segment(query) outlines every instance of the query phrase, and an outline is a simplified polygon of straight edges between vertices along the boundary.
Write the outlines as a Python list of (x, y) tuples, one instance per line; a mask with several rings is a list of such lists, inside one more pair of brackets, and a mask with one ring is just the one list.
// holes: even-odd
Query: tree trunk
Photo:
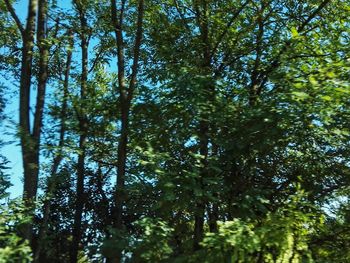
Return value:
[[(211, 50), (209, 40), (208, 8), (206, 1), (200, 1), (200, 3), (196, 2), (194, 3), (196, 12), (198, 26), (200, 30), (200, 34), (202, 43), (202, 63), (201, 65), (203, 74), (207, 77), (209, 77), (211, 72)], [(198, 183), (202, 192), (204, 192), (204, 179), (208, 174), (208, 163), (209, 141), (209, 120), (210, 109), (205, 109), (199, 118), (199, 131), (198, 135), (199, 139), (199, 152), (202, 157), (201, 161), (202, 167), (199, 174)], [(206, 205), (206, 200), (202, 196), (197, 199), (195, 214), (194, 236), (193, 249), (197, 251), (200, 247), (200, 243), (204, 236), (204, 221)], [(209, 80), (208, 84), (203, 86), (203, 90), (201, 95), (201, 100), (212, 102), (214, 94), (214, 88), (213, 83)]]
[(45, 240), (47, 232), (48, 224), (49, 217), (51, 208), (51, 200), (54, 193), (56, 189), (56, 185), (57, 175), (58, 168), (62, 160), (62, 150), (65, 143), (66, 123), (67, 108), (68, 92), (69, 78), (72, 58), (73, 36), (71, 37), (67, 53), (66, 67), (65, 68), (63, 90), (63, 97), (60, 115), (60, 127), (58, 149), (58, 154), (54, 157), (53, 162), (51, 169), (51, 175), (48, 181), (46, 196), (43, 206), (43, 220), (39, 231), (39, 235), (35, 252), (34, 257), (34, 262), (40, 262), (39, 258), (41, 253), (43, 240)]
[[(29, 1), (27, 24), (23, 36), (22, 59), (21, 65), (20, 88), (20, 108), (19, 112), (20, 118), (19, 122), (20, 126), (21, 143), (24, 173), (24, 185), (23, 198), (29, 202), (34, 200), (37, 192), (38, 170), (38, 166), (37, 149), (38, 147), (32, 137), (30, 126), (30, 94), (32, 70), (32, 62), (34, 42), (35, 27), (37, 11), (37, 1), (34, 0)], [(31, 235), (30, 233), (26, 233), (26, 235)]]
[[(127, 89), (125, 81), (125, 64), (123, 40), (123, 34), (122, 30), (123, 18), (122, 14), (124, 11), (124, 5), (122, 6), (121, 11), (120, 17), (118, 20), (116, 6), (116, 1), (112, 0), (111, 3), (112, 21), (114, 26), (116, 39), (117, 48), (117, 52), (118, 84), (118, 88), (120, 96), (121, 108), (120, 106), (121, 120), (121, 133), (120, 138), (118, 143), (117, 162), (117, 174), (116, 187), (115, 204), (114, 227), (118, 230), (123, 230), (122, 214), (123, 216), (123, 205), (125, 198), (124, 188), (125, 184), (125, 173), (127, 152), (128, 134), (128, 124), (129, 110), (127, 102)], [(116, 257), (113, 262), (120, 262), (121, 258), (121, 251), (117, 251)]]
[(219, 215), (219, 213), (218, 204), (213, 202), (212, 205), (212, 207), (208, 209), (209, 223), (208, 221), (209, 227), (209, 231), (213, 233), (217, 232), (218, 231), (218, 227), (217, 223)]
[(73, 238), (70, 257), (70, 263), (76, 263), (78, 258), (79, 246), (81, 241), (82, 233), (81, 229), (82, 221), (82, 217), (85, 200), (84, 188), (85, 166), (86, 142), (87, 137), (88, 123), (85, 110), (86, 104), (85, 100), (87, 84), (88, 72), (88, 40), (87, 31), (88, 27), (86, 18), (85, 13), (84, 6), (78, 3), (76, 3), (80, 18), (81, 28), (80, 36), (81, 40), (82, 62), (81, 85), (80, 95), (81, 99), (80, 108), (78, 111), (79, 127), (80, 134), (79, 143), (79, 149), (80, 151), (78, 159), (77, 168), (77, 182), (76, 189), (77, 195), (76, 199), (73, 232), (72, 231)]
[[(22, 60), (21, 65), (20, 88), (19, 119), (20, 135), (24, 175), (23, 199), (28, 207), (32, 207), (34, 203), (37, 194), (37, 190), (39, 169), (39, 143), (38, 138), (34, 137), (31, 132), (30, 121), (30, 100), (32, 69), (32, 64), (34, 41), (35, 28), (36, 24), (37, 9), (38, 9), (36, 0), (29, 1), (27, 23), (23, 35)], [(23, 230), (22, 237), (30, 241), (32, 246), (32, 224), (28, 223), (23, 226)]]
[[(123, 222), (123, 207), (125, 203), (126, 196), (125, 189), (125, 181), (126, 171), (127, 153), (129, 126), (129, 121), (130, 107), (133, 96), (133, 92), (136, 85), (136, 81), (142, 36), (143, 19), (144, 9), (144, 0), (138, 0), (138, 10), (137, 27), (135, 37), (134, 50), (131, 75), (128, 87), (125, 82), (125, 62), (123, 32), (123, 16), (125, 5), (125, 1), (122, 0), (119, 17), (117, 16), (116, 2), (115, 0), (111, 0), (111, 15), (116, 37), (117, 52), (118, 82), (118, 87), (121, 105), (120, 109), (121, 119), (121, 128), (117, 154), (118, 162), (116, 188), (114, 221), (113, 226), (119, 231), (123, 231), (124, 227)], [(122, 250), (118, 251), (113, 259), (108, 259), (108, 262), (120, 263), (122, 259)]]
[[(207, 174), (207, 169), (208, 147), (208, 129), (209, 125), (207, 119), (206, 121), (205, 116), (202, 116), (203, 120), (200, 121), (199, 138), (200, 155), (202, 156), (201, 163), (202, 167), (197, 181), (199, 185), (198, 186), (203, 193), (204, 190), (204, 185), (203, 180)], [(194, 237), (193, 249), (197, 251), (200, 247), (199, 243), (202, 241), (204, 234), (204, 217), (206, 205), (203, 196), (201, 195), (196, 202), (195, 213)]]
[[(5, 4), (8, 10), (15, 21), (21, 33), (22, 39), (22, 52), (20, 81), (19, 104), (19, 130), (22, 153), (22, 157), (24, 176), (23, 199), (27, 207), (33, 209), (35, 199), (37, 194), (39, 171), (40, 137), (42, 126), (43, 111), (44, 107), (46, 83), (48, 76), (48, 45), (46, 41), (46, 30), (47, 0), (39, 0), (39, 8), (37, 0), (29, 0), (28, 7), (27, 23), (24, 29), (9, 0), (5, 0)], [(33, 128), (31, 131), (30, 116), (30, 103), (32, 72), (32, 66), (35, 28), (37, 14), (38, 18), (37, 38), (40, 58), (39, 61), (39, 71), (37, 76), (38, 84), (38, 89), (33, 124)], [(29, 240), (32, 246), (32, 225), (29, 223), (24, 225), (21, 232), (22, 237)]]
[[(48, 6), (47, 0), (39, 0), (38, 21), (38, 25), (37, 38), (39, 50), (39, 64), (38, 87), (35, 115), (34, 114), (33, 137), (39, 147), (40, 143), (40, 138), (42, 125), (44, 105), (45, 98), (46, 86), (48, 75), (48, 68), (49, 46), (47, 36), (46, 23), (47, 25), (47, 10)], [(39, 154), (39, 152), (36, 153)]]
[(81, 229), (83, 209), (85, 201), (84, 200), (84, 184), (85, 162), (85, 148), (86, 136), (81, 134), (79, 142), (79, 148), (81, 152), (78, 157), (77, 174), (77, 184), (76, 188), (77, 194), (75, 208), (74, 220), (73, 231), (72, 233), (73, 237), (71, 252), (70, 261), (72, 263), (76, 263), (78, 258), (79, 246), (81, 239), (82, 233)]

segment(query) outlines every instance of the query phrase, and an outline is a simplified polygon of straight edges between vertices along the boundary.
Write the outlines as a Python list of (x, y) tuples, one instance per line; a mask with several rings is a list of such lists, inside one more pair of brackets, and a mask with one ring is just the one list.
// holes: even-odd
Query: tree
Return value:
[[(6, 0), (5, 3), (8, 11), (16, 23), (18, 30), (21, 34), (22, 42), (21, 67), (20, 78), (19, 124), (24, 174), (24, 183), (23, 198), (29, 202), (30, 206), (35, 199), (37, 194), (39, 173), (40, 138), (41, 134), (46, 85), (48, 74), (48, 52), (49, 44), (47, 40), (46, 24), (47, 22), (47, 4), (46, 0), (33, 1), (29, 1), (26, 27), (24, 28), (20, 20), (16, 14), (9, 0)], [(39, 71), (37, 77), (38, 86), (37, 93), (37, 98), (35, 106), (35, 110), (32, 128), (30, 118), (30, 102), (32, 75), (34, 44), (34, 37), (36, 30), (37, 25), (37, 37), (39, 52)], [(32, 232), (31, 225), (29, 223), (22, 236), (30, 241), (32, 237)], [(35, 21), (38, 15), (38, 22)]]
[[(120, 103), (120, 120), (121, 124), (120, 133), (120, 137), (118, 145), (118, 157), (115, 205), (115, 213), (113, 216), (115, 217), (114, 226), (117, 230), (122, 231), (123, 229), (123, 208), (125, 201), (125, 181), (127, 157), (127, 152), (129, 132), (129, 119), (131, 103), (134, 95), (134, 91), (137, 84), (137, 77), (139, 64), (140, 50), (142, 42), (144, 7), (144, 0), (138, 0), (137, 11), (137, 18), (134, 41), (133, 52), (130, 58), (129, 57), (125, 58), (124, 29), (125, 25), (124, 16), (126, 1), (122, 1), (118, 15), (115, 0), (111, 0), (111, 15), (112, 23), (115, 34), (117, 53), (118, 83), (118, 88)], [(125, 60), (132, 60), (131, 71), (129, 79), (129, 84), (126, 83)], [(119, 263), (121, 260), (121, 252), (120, 250), (114, 261)]]
[[(35, 171), (41, 175), (39, 200), (43, 201), (32, 210), (26, 202), (33, 228), (32, 246), (34, 262), (290, 262), (345, 262), (348, 258), (348, 245), (349, 151), (349, 31), (348, 26), (349, 4), (341, 0), (334, 1), (246, 0), (218, 1), (214, 0), (120, 1), (76, 1), (69, 4), (53, 1), (47, 8), (47, 19), (43, 16), (46, 2), (39, 2), (33, 7), (37, 15), (31, 16), (32, 31), (18, 29), (21, 23), (9, 0), (0, 4), (8, 13), (0, 15), (0, 23), (7, 31), (0, 33), (0, 42), (5, 48), (1, 56), (0, 69), (5, 72), (5, 64), (11, 65), (9, 72), (20, 72), (19, 58), (27, 55), (26, 74), (20, 75), (38, 89), (38, 96), (41, 100), (47, 78), (50, 84), (45, 104), (39, 99), (33, 116), (27, 111), (35, 127), (42, 127), (39, 139), (33, 137), (34, 129), (27, 128), (26, 141), (37, 142), (34, 151), (42, 160)], [(31, 46), (18, 52), (18, 34), (31, 36)], [(17, 228), (8, 230), (16, 235), (28, 221)], [(7, 233), (2, 245), (12, 244)], [(43, 20), (48, 20), (49, 28), (43, 27)]]

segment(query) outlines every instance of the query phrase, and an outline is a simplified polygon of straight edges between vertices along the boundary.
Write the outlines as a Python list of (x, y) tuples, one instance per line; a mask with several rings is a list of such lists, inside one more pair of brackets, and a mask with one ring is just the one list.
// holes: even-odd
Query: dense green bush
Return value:
[(27, 214), (23, 206), (20, 201), (16, 200), (6, 204), (1, 204), (0, 209), (0, 263), (22, 263), (31, 262), (31, 250), (28, 241), (24, 241), (18, 235), (21, 228), (24, 224), (28, 223), (29, 217), (25, 215)]
[(132, 262), (195, 262), (216, 263), (220, 262), (239, 263), (264, 262), (269, 263), (289, 263), (314, 262), (310, 244), (312, 237), (316, 234), (316, 230), (321, 228), (323, 224), (323, 216), (311, 206), (305, 202), (304, 194), (298, 194), (290, 197), (275, 211), (268, 212), (265, 217), (258, 219), (247, 219), (237, 218), (231, 221), (222, 222), (218, 222), (218, 232), (207, 232), (201, 245), (201, 249), (195, 253), (179, 254), (174, 253), (172, 245), (176, 234), (173, 228), (160, 219), (156, 220), (154, 219), (146, 218), (138, 222), (137, 226), (140, 230), (141, 234), (137, 240), (130, 243), (130, 253), (133, 253)]
[(268, 214), (263, 220), (251, 221), (247, 221), (236, 219), (232, 221), (220, 222), (218, 233), (208, 233), (204, 239), (203, 246), (205, 257), (205, 262), (248, 262), (285, 263), (313, 262), (311, 253), (308, 243), (316, 225), (322, 221), (315, 214), (303, 211), (307, 208), (302, 203), (297, 197), (293, 197), (285, 206), (274, 212)]

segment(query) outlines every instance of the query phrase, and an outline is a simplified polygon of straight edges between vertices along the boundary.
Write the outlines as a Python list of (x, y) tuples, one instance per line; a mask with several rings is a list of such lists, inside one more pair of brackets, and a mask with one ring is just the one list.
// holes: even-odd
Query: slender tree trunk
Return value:
[[(23, 198), (28, 201), (35, 199), (37, 191), (38, 171), (38, 161), (36, 157), (37, 148), (31, 134), (30, 123), (30, 94), (32, 70), (32, 62), (36, 19), (37, 11), (37, 0), (31, 0), (29, 3), (27, 23), (23, 36), (22, 59), (21, 65), (20, 88), (20, 113), (19, 111), (20, 119), (19, 123), (20, 125), (20, 129), (22, 153), (24, 173), (24, 185)], [(32, 234), (28, 232), (26, 235), (27, 238)]]
[(249, 105), (252, 106), (256, 105), (258, 97), (261, 91), (263, 83), (260, 74), (260, 67), (262, 52), (263, 39), (264, 29), (263, 14), (265, 7), (262, 3), (261, 5), (261, 9), (259, 11), (259, 15), (257, 18), (258, 30), (256, 38), (256, 47), (255, 49), (256, 53), (256, 57), (254, 63), (254, 64), (251, 75), (251, 82), (249, 92)]
[[(114, 26), (117, 46), (117, 57), (118, 79), (118, 87), (121, 105), (120, 109), (121, 117), (121, 133), (118, 145), (117, 157), (118, 159), (116, 187), (115, 204), (114, 227), (118, 230), (123, 230), (123, 222), (122, 218), (123, 212), (123, 205), (125, 198), (124, 187), (125, 189), (125, 176), (127, 152), (128, 134), (128, 121), (129, 113), (127, 88), (125, 81), (125, 64), (122, 25), (123, 27), (123, 15), (125, 4), (125, 0), (122, 4), (119, 17), (118, 17), (115, 0), (111, 0), (111, 9), (112, 21)], [(117, 251), (115, 259), (112, 261), (120, 263), (121, 259), (121, 255), (122, 251)]]
[(211, 210), (210, 208), (208, 212), (209, 218), (209, 231), (213, 233), (218, 231), (218, 227), (217, 223), (219, 215), (218, 203), (214, 202), (212, 204)]
[[(47, 18), (47, 0), (39, 0), (38, 19), (37, 35), (37, 39), (39, 51), (39, 70), (37, 78), (38, 82), (37, 94), (33, 124), (33, 130), (31, 136), (31, 143), (33, 148), (29, 152), (31, 163), (27, 164), (30, 171), (31, 169), (31, 178), (27, 185), (29, 189), (24, 191), (28, 194), (28, 198), (35, 199), (37, 193), (39, 172), (39, 160), (40, 150), (41, 132), (43, 124), (43, 116), (45, 97), (47, 78), (48, 80), (48, 67), (49, 45), (47, 42), (47, 32), (46, 28)], [(24, 187), (26, 188), (26, 183)]]
[[(28, 207), (33, 208), (34, 202), (37, 194), (39, 171), (40, 137), (41, 133), (45, 95), (46, 84), (48, 76), (48, 45), (46, 41), (46, 30), (47, 0), (39, 0), (39, 7), (37, 0), (29, 0), (28, 5), (28, 11), (26, 27), (24, 29), (9, 0), (5, 0), (5, 4), (8, 10), (15, 21), (22, 36), (22, 54), (20, 80), (19, 105), (19, 121), (20, 137), (24, 175), (23, 199)], [(31, 131), (30, 116), (30, 101), (32, 73), (32, 66), (34, 42), (34, 38), (36, 26), (36, 19), (38, 15), (38, 19), (37, 38), (39, 50), (39, 71), (37, 76), (38, 84), (38, 88), (33, 124), (33, 128)], [(32, 242), (32, 225), (29, 223), (24, 225), (21, 231), (22, 237)]]
[(82, 218), (84, 203), (84, 184), (85, 162), (85, 150), (86, 136), (81, 134), (79, 142), (79, 148), (81, 152), (78, 157), (77, 174), (77, 184), (76, 189), (77, 193), (74, 218), (73, 233), (72, 232), (73, 238), (71, 252), (70, 263), (76, 263), (78, 258), (79, 246), (81, 241), (82, 233), (81, 228), (82, 222)]
[(63, 147), (65, 143), (66, 123), (67, 107), (68, 94), (69, 78), (72, 58), (73, 36), (71, 36), (69, 47), (67, 53), (67, 57), (65, 71), (64, 75), (63, 92), (63, 97), (60, 115), (60, 127), (58, 149), (58, 154), (54, 157), (53, 162), (51, 169), (51, 175), (48, 181), (46, 196), (43, 207), (43, 220), (39, 231), (39, 235), (35, 252), (34, 257), (34, 262), (40, 262), (39, 258), (41, 253), (43, 240), (45, 240), (47, 232), (48, 224), (49, 217), (51, 208), (51, 200), (54, 193), (56, 189), (57, 179), (57, 174), (58, 168), (62, 160), (62, 153)]
[[(123, 218), (123, 207), (125, 204), (126, 195), (125, 190), (125, 183), (128, 141), (129, 131), (129, 121), (130, 107), (136, 83), (142, 37), (143, 18), (144, 10), (144, 0), (138, 0), (138, 14), (135, 37), (133, 60), (129, 85), (126, 84), (125, 79), (125, 62), (123, 32), (123, 17), (126, 0), (121, 1), (121, 6), (118, 17), (115, 0), (111, 0), (111, 15), (116, 37), (117, 52), (118, 82), (118, 87), (121, 105), (120, 111), (121, 117), (121, 128), (117, 154), (118, 162), (116, 188), (114, 221), (113, 225), (117, 230), (121, 231), (124, 229)], [(113, 259), (108, 259), (108, 262), (120, 263), (122, 259), (122, 250), (119, 250)]]
[[(117, 13), (116, 0), (111, 0), (111, 14), (112, 22), (116, 39), (117, 53), (118, 84), (118, 89), (120, 97), (121, 107), (120, 106), (121, 120), (121, 134), (118, 142), (117, 159), (117, 177), (116, 182), (115, 205), (112, 214), (112, 224), (115, 229), (121, 231), (123, 228), (123, 222), (122, 218), (123, 212), (123, 204), (125, 199), (124, 195), (125, 175), (127, 149), (128, 135), (128, 120), (129, 110), (126, 106), (127, 98), (127, 90), (125, 80), (125, 64), (122, 26), (123, 24), (123, 16), (125, 5), (125, 1), (122, 1), (119, 17)], [(115, 256), (107, 259), (107, 263), (113, 262), (117, 263), (121, 262), (122, 254), (122, 250), (115, 251)]]
[[(33, 169), (32, 172), (31, 179), (28, 186), (32, 189), (27, 192), (32, 194), (31, 199), (35, 199), (38, 185), (39, 169), (40, 147), (41, 132), (43, 123), (43, 116), (45, 97), (47, 78), (48, 80), (48, 65), (49, 49), (49, 45), (47, 41), (47, 31), (46, 27), (47, 21), (47, 11), (48, 5), (47, 0), (39, 0), (38, 7), (37, 39), (37, 43), (39, 50), (39, 69), (37, 79), (38, 83), (37, 94), (34, 118), (33, 125), (33, 130), (31, 136), (31, 143), (33, 148), (30, 154), (31, 155), (30, 159), (33, 161), (28, 165)], [(33, 252), (37, 249), (32, 245)], [(26, 184), (24, 187), (26, 188)]]
[[(203, 181), (207, 174), (207, 169), (208, 147), (208, 129), (209, 125), (207, 120), (202, 120), (200, 121), (199, 136), (199, 140), (200, 154), (202, 157), (201, 162), (202, 166), (199, 174), (198, 183), (201, 191), (204, 191), (204, 185)], [(203, 197), (199, 197), (196, 203), (195, 210), (194, 238), (193, 249), (197, 250), (201, 247), (199, 245), (203, 238), (204, 234), (204, 217), (206, 205), (205, 201)], [(202, 116), (203, 119), (206, 117)]]
[[(37, 193), (39, 170), (39, 147), (40, 143), (41, 121), (37, 119), (43, 115), (36, 115), (38, 111), (42, 110), (43, 104), (43, 98), (41, 104), (36, 105), (36, 111), (34, 121), (33, 133), (31, 133), (30, 116), (30, 98), (31, 88), (32, 64), (36, 18), (38, 10), (38, 2), (34, 0), (29, 1), (27, 24), (23, 36), (22, 63), (21, 67), (20, 88), (20, 107), (19, 111), (20, 119), (19, 123), (23, 165), (24, 173), (24, 181), (23, 198), (27, 206), (32, 207), (34, 203)], [(45, 89), (45, 78), (41, 76), (45, 61), (44, 57), (40, 62), (40, 70), (38, 78), (40, 82), (38, 86), (38, 98), (43, 95), (39, 91)], [(23, 237), (29, 240), (33, 247), (32, 236), (32, 224), (28, 223), (23, 227)]]
[[(213, 194), (214, 200), (208, 208), (208, 219), (209, 231), (213, 233), (214, 233), (218, 231), (218, 227), (217, 222), (219, 219), (219, 204), (218, 206), (219, 198), (219, 194), (216, 190)], [(212, 152), (211, 156), (214, 157), (218, 157), (218, 145), (214, 142), (212, 142)], [(213, 130), (214, 130), (216, 126), (215, 122), (210, 124), (212, 125), (211, 126)], [(211, 173), (211, 176), (215, 176), (216, 175)]]
[(71, 249), (70, 260), (71, 263), (76, 263), (78, 258), (79, 246), (82, 236), (81, 226), (82, 224), (82, 217), (85, 200), (84, 186), (85, 168), (86, 142), (87, 137), (88, 123), (85, 110), (86, 103), (85, 103), (87, 83), (88, 73), (88, 38), (87, 31), (88, 27), (84, 8), (81, 4), (77, 3), (77, 8), (79, 12), (81, 27), (80, 37), (81, 39), (82, 63), (81, 84), (80, 96), (81, 98), (80, 108), (78, 111), (80, 137), (79, 140), (79, 148), (80, 152), (78, 157), (77, 170), (77, 182), (76, 189), (77, 195), (76, 199), (74, 220), (73, 231), (73, 240)]
[[(127, 156), (128, 133), (129, 119), (128, 117), (129, 113), (129, 109), (122, 110), (121, 125), (121, 135), (119, 140), (118, 151), (118, 156), (117, 154), (118, 161), (117, 174), (116, 191), (115, 208), (116, 210), (114, 227), (118, 230), (122, 231), (124, 229), (123, 218), (123, 206), (125, 202), (126, 197), (125, 188), (125, 175)], [(114, 262), (118, 263), (121, 262), (122, 255), (122, 251), (117, 251), (116, 256)]]
[[(49, 48), (49, 44), (47, 38), (47, 31), (46, 27), (47, 21), (47, 10), (48, 6), (47, 0), (39, 0), (38, 21), (38, 25), (37, 38), (39, 50), (39, 64), (38, 87), (36, 105), (35, 116), (34, 114), (33, 137), (37, 143), (39, 147), (40, 143), (41, 131), (42, 126), (43, 114), (45, 97), (47, 78), (48, 80), (48, 66)], [(39, 155), (38, 150), (35, 154)]]
[[(208, 9), (206, 1), (199, 1), (194, 3), (197, 16), (197, 21), (200, 31), (202, 46), (202, 63), (201, 65), (203, 74), (207, 77), (209, 77), (211, 72), (211, 57), (212, 57), (209, 39)], [(201, 114), (199, 124), (199, 131), (198, 135), (199, 139), (199, 151), (202, 158), (201, 162), (202, 166), (198, 180), (199, 186), (203, 192), (204, 190), (204, 179), (208, 174), (208, 163), (209, 141), (209, 120), (210, 109), (205, 109)], [(202, 196), (197, 200), (195, 214), (194, 236), (193, 249), (198, 250), (204, 235), (204, 222), (206, 205), (206, 201)], [(201, 97), (204, 101), (213, 101), (214, 91), (215, 89), (212, 82), (209, 80), (207, 85), (204, 85)]]

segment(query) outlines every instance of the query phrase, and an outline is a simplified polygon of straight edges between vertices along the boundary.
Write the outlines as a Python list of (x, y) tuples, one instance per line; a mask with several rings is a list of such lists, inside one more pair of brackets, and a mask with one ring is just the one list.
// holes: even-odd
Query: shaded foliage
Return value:
[[(28, 214), (32, 216), (32, 237), (29, 241), (35, 262), (317, 262), (347, 262), (349, 258), (349, 144), (350, 140), (349, 25), (350, 5), (345, 1), (302, 1), (280, 0), (242, 1), (176, 0), (156, 1), (84, 1), (67, 4), (51, 1), (48, 10), (49, 74), (40, 147), (40, 181), (37, 207)], [(1, 10), (0, 25), (7, 30), (0, 32), (1, 58), (0, 69), (4, 72), (19, 72), (20, 56), (16, 51), (20, 29), (10, 8), (12, 1), (0, 1)], [(19, 238), (16, 226), (23, 213), (4, 206), (4, 237), (0, 242), (6, 247), (8, 262), (17, 262), (18, 257), (29, 260), (28, 243)], [(34, 42), (32, 85), (40, 75), (40, 43)], [(6, 158), (0, 166), (1, 198), (9, 186), (5, 170)], [(0, 118), (5, 103), (0, 99)]]

